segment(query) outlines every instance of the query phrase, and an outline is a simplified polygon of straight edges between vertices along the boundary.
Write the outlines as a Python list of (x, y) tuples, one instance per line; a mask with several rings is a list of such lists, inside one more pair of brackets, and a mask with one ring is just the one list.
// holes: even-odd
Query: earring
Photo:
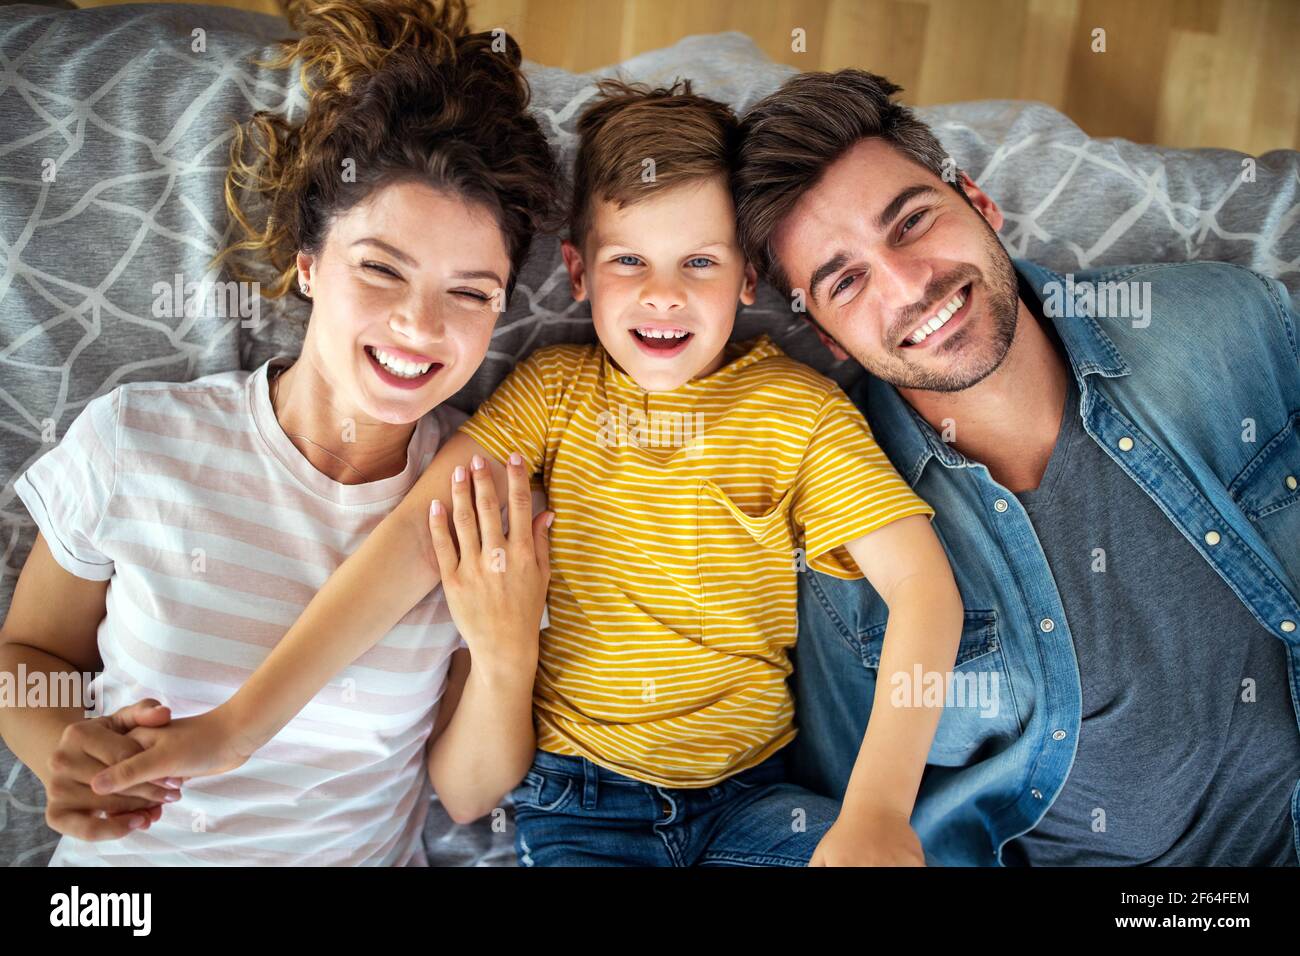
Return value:
[(308, 283), (304, 280), (300, 280), (300, 289), (303, 295), (307, 295), (309, 291)]

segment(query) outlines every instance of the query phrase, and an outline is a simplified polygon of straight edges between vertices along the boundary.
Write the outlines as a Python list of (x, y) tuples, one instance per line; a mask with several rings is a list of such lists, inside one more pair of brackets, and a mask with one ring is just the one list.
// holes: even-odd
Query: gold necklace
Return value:
[[(363, 482), (368, 483), (370, 478), (350, 463), (323, 446), (304, 435), (289, 434), (286, 430), (285, 434), (291, 439), (300, 439), (307, 442), (341, 463), (361, 477)], [(279, 378), (285, 367), (276, 367), (275, 373), (272, 379), (271, 398), (272, 410), (275, 415), (275, 404), (278, 397), (278, 390)]]

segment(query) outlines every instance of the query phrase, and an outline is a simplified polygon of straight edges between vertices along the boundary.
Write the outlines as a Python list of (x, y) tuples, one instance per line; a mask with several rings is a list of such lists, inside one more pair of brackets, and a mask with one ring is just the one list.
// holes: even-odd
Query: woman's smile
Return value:
[(367, 345), (363, 350), (374, 373), (385, 385), (404, 390), (419, 389), (432, 380), (445, 365), (432, 357), (416, 355), (392, 348)]

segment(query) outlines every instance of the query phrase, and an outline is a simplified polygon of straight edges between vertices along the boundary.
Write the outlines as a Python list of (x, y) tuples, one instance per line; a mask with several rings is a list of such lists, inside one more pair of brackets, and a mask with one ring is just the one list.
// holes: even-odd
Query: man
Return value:
[(843, 792), (878, 679), (891, 681), (896, 694), (940, 694), (946, 704), (912, 821), (931, 862), (950, 864), (1296, 865), (1300, 839), (1300, 586), (1300, 356), (1297, 321), (1280, 283), (1224, 263), (1113, 267), (1064, 277), (1008, 256), (995, 235), (1003, 218), (997, 204), (954, 166), (930, 130), (890, 97), (899, 87), (867, 72), (797, 75), (747, 114), (735, 195), (746, 253), (809, 318), (837, 357), (854, 357), (869, 373), (852, 392), (894, 465), (933, 508), (962, 593), (967, 622), (952, 675), (876, 674), (887, 608), (866, 582), (802, 574), (796, 688), (800, 729), (794, 765), (806, 784), (833, 797)]

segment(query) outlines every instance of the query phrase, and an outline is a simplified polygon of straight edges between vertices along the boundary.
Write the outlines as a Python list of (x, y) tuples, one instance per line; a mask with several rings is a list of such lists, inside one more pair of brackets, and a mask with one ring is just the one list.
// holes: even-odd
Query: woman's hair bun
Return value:
[[(307, 116), (295, 127), (278, 114), (263, 111), (235, 129), (226, 192), (228, 209), (244, 235), (217, 259), (253, 253), (279, 275), (266, 295), (295, 294), (296, 252), (319, 250), (331, 219), (386, 183), (412, 178), (483, 204), (495, 212), (512, 257), (511, 287), (536, 231), (553, 226), (558, 206), (560, 175), (545, 136), (528, 109), (530, 94), (518, 43), (502, 29), (471, 33), (465, 0), (284, 0), (285, 17), (301, 36), (280, 41), (280, 52), (264, 65), (283, 68), (298, 61), (308, 101)], [(348, 164), (356, 173), (347, 181), (338, 172)]]

